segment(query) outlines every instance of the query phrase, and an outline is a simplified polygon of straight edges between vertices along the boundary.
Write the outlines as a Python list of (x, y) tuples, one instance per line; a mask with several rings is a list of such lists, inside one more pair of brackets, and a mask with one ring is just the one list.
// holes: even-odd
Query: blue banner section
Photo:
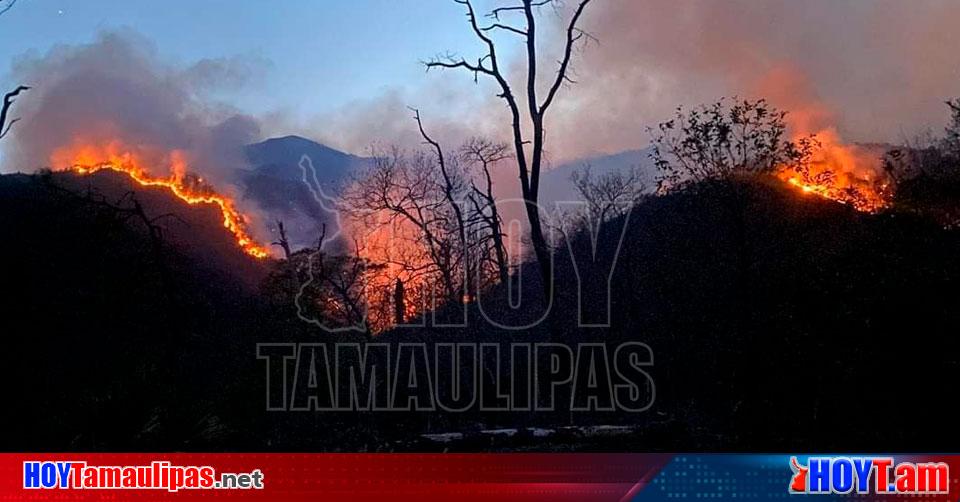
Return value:
[(632, 500), (649, 502), (685, 499), (771, 500), (791, 497), (788, 489), (791, 479), (790, 456), (783, 455), (678, 455)]
[(641, 490), (630, 500), (651, 502), (684, 499), (761, 500), (799, 499), (832, 500), (856, 498), (866, 500), (904, 500), (920, 498), (927, 500), (956, 500), (958, 481), (950, 472), (957, 459), (953, 456), (839, 455), (680, 455), (676, 456)]

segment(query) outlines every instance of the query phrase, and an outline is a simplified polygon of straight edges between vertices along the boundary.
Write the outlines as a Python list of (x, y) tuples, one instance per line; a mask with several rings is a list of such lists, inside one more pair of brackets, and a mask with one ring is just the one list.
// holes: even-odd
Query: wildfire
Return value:
[(886, 207), (889, 201), (891, 184), (880, 167), (879, 155), (874, 155), (857, 146), (843, 144), (834, 129), (826, 129), (815, 134), (820, 145), (807, 165), (795, 168), (789, 167), (782, 169), (777, 176), (805, 194), (814, 195), (852, 206), (859, 211), (876, 212)]
[[(412, 323), (421, 313), (429, 301), (431, 283), (417, 271), (428, 267), (427, 251), (418, 238), (418, 229), (406, 221), (399, 220), (381, 225), (377, 224), (366, 227), (358, 221), (346, 221), (350, 235), (362, 243), (357, 251), (366, 260), (384, 267), (381, 273), (375, 274), (370, 278), (372, 291), (385, 291), (388, 295), (393, 293), (396, 280), (399, 279), (403, 285), (405, 294), (404, 305), (404, 318)], [(384, 212), (372, 218), (376, 221), (382, 223), (390, 221), (389, 215)], [(385, 326), (392, 326), (392, 311), (382, 316)], [(393, 298), (385, 298), (388, 305), (392, 305)]]
[(248, 220), (236, 207), (232, 199), (218, 193), (202, 178), (188, 173), (186, 160), (182, 153), (174, 151), (169, 155), (170, 175), (166, 177), (154, 176), (145, 170), (139, 156), (123, 149), (119, 143), (111, 143), (105, 147), (83, 146), (57, 150), (52, 157), (54, 166), (70, 166), (65, 169), (81, 175), (90, 175), (102, 171), (111, 171), (125, 174), (142, 186), (151, 187), (163, 187), (180, 199), (190, 205), (211, 204), (218, 206), (223, 218), (223, 225), (234, 237), (239, 247), (246, 253), (259, 260), (269, 256), (268, 249), (256, 242), (251, 236), (248, 229)]

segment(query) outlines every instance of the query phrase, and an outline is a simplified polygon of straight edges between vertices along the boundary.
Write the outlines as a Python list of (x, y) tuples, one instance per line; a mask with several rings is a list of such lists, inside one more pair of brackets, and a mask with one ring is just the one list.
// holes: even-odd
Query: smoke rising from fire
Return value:
[(721, 96), (764, 97), (791, 114), (792, 125), (816, 131), (832, 125), (848, 141), (895, 142), (944, 121), (943, 100), (960, 94), (960, 34), (955, 21), (960, 18), (960, 3), (948, 0), (878, 0), (866, 2), (823, 0), (729, 0), (723, 1), (609, 0), (592, 5), (583, 27), (599, 39), (576, 64), (578, 85), (570, 89), (563, 107), (563, 117), (553, 124), (554, 152), (569, 159), (592, 151), (611, 152), (643, 145), (647, 139), (646, 128), (670, 116), (675, 106), (712, 102)]
[[(712, 102), (722, 96), (764, 97), (788, 112), (793, 134), (817, 133), (862, 167), (858, 153), (842, 148), (842, 141), (897, 141), (943, 120), (943, 100), (960, 94), (960, 31), (954, 28), (960, 5), (953, 0), (878, 0), (867, 2), (764, 0), (602, 0), (590, 4), (582, 27), (598, 39), (575, 56), (572, 77), (577, 83), (564, 88), (547, 118), (547, 154), (552, 165), (586, 156), (642, 147), (648, 142), (647, 128), (671, 116), (675, 106)], [(421, 107), (427, 129), (451, 151), (469, 135), (509, 141), (507, 113), (491, 82), (473, 83), (472, 75), (460, 72), (431, 72), (417, 88), (395, 88), (363, 102), (351, 103), (305, 123), (277, 113), (260, 120), (208, 100), (220, 90), (236, 89), (262, 73), (265, 62), (243, 57), (204, 60), (187, 68), (163, 62), (151, 44), (132, 32), (103, 32), (91, 44), (58, 47), (41, 56), (27, 54), (13, 65), (14, 80), (35, 86), (29, 97), (18, 102), (17, 113), (23, 118), (5, 143), (4, 170), (28, 171), (55, 164), (58, 149), (78, 143), (106, 144), (118, 138), (145, 160), (146, 167), (169, 165), (169, 152), (183, 153), (190, 169), (219, 185), (232, 182), (235, 168), (245, 166), (241, 147), (259, 138), (261, 126), (272, 134), (298, 132), (352, 153), (364, 154), (371, 144), (398, 144), (415, 149), (421, 142), (407, 106)], [(541, 85), (550, 79), (571, 1), (560, 9), (541, 8)], [(523, 94), (521, 59), (516, 39), (504, 38), (514, 44), (503, 51), (518, 96)], [(499, 197), (516, 197), (516, 169), (508, 163), (494, 173)], [(480, 45), (463, 47), (436, 47), (437, 54), (449, 50), (473, 57), (484, 48)], [(433, 54), (409, 54), (411, 65)], [(462, 11), (462, 6), (452, 3), (440, 8)], [(384, 87), (393, 85), (389, 74), (384, 76)]]
[(242, 146), (259, 139), (260, 131), (258, 121), (225, 105), (207, 103), (201, 97), (222, 88), (226, 90), (236, 88), (257, 72), (260, 62), (241, 58), (205, 60), (184, 69), (162, 62), (151, 44), (133, 32), (102, 32), (89, 45), (59, 46), (40, 57), (27, 55), (14, 63), (13, 73), (16, 80), (35, 86), (30, 99), (17, 104), (21, 119), (6, 146), (6, 170), (30, 171), (45, 167), (60, 169), (71, 166), (56, 165), (58, 149), (78, 145), (103, 145), (119, 141), (134, 154), (145, 160), (150, 169), (166, 170), (171, 151), (184, 155), (191, 171), (219, 183), (232, 183), (234, 170), (244, 165)]
[[(842, 2), (831, 0), (732, 0), (728, 1), (606, 0), (592, 3), (583, 19), (583, 28), (597, 38), (576, 54), (571, 75), (577, 84), (565, 87), (547, 118), (547, 154), (552, 165), (588, 156), (644, 147), (650, 139), (646, 129), (672, 116), (675, 107), (714, 102), (721, 97), (766, 98), (776, 107), (789, 111), (790, 135), (817, 134), (826, 143), (840, 147), (855, 142), (901, 142), (930, 128), (937, 129), (945, 117), (943, 100), (960, 94), (960, 33), (953, 25), (960, 16), (960, 4), (949, 0)], [(418, 89), (393, 90), (318, 118), (305, 127), (336, 146), (356, 151), (375, 141), (413, 146), (419, 141), (405, 106), (423, 107), (427, 121), (450, 146), (473, 134), (509, 141), (509, 119), (493, 85), (483, 79), (474, 86), (471, 75), (459, 72), (431, 72)], [(540, 8), (541, 87), (551, 78), (572, 2), (566, 2), (561, 9)], [(514, 88), (522, 96), (523, 56), (516, 38), (503, 37), (502, 54), (506, 54)], [(438, 54), (448, 50), (475, 58), (483, 49), (479, 41), (476, 46), (436, 47)], [(847, 157), (875, 161), (874, 152), (847, 152)], [(499, 186), (506, 190), (516, 184), (510, 173)], [(461, 10), (462, 6), (451, 3), (437, 9)], [(432, 54), (414, 54), (410, 60), (429, 58)]]

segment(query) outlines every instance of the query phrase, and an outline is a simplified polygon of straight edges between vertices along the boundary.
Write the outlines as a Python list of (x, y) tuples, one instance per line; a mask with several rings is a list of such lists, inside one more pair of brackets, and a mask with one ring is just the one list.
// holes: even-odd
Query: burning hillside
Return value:
[(89, 175), (106, 170), (125, 174), (143, 187), (164, 187), (179, 199), (190, 205), (205, 204), (218, 206), (223, 219), (223, 227), (233, 235), (238, 246), (247, 254), (259, 260), (270, 255), (268, 249), (260, 244), (251, 236), (248, 218), (237, 209), (235, 202), (232, 198), (219, 193), (202, 178), (189, 172), (186, 159), (182, 152), (174, 151), (168, 155), (169, 167), (169, 176), (157, 176), (150, 173), (139, 156), (123, 148), (120, 142), (111, 142), (105, 147), (86, 145), (57, 149), (52, 156), (53, 165), (80, 175)]
[(219, 211), (224, 226), (243, 251), (256, 258), (268, 257), (268, 250), (254, 239), (250, 219), (242, 213), (229, 187), (237, 167), (243, 166), (242, 147), (259, 138), (259, 122), (224, 105), (203, 99), (207, 91), (221, 85), (239, 61), (202, 61), (188, 68), (170, 64), (160, 58), (150, 43), (131, 34), (103, 32), (88, 44), (63, 47), (43, 55), (24, 58), (15, 71), (23, 81), (42, 83), (17, 112), (23, 117), (16, 127), (15, 144), (4, 161), (19, 170), (30, 171), (42, 166), (83, 175), (109, 170), (126, 175), (141, 186), (163, 188), (188, 205), (212, 205)]
[(893, 185), (881, 168), (880, 163), (881, 152), (875, 152), (868, 148), (852, 145), (843, 144), (834, 129), (826, 129), (814, 134), (816, 145), (808, 161), (799, 166), (781, 169), (777, 174), (779, 178), (798, 188), (802, 193), (820, 196), (844, 204), (848, 204), (860, 211), (875, 212), (887, 206), (892, 195)]

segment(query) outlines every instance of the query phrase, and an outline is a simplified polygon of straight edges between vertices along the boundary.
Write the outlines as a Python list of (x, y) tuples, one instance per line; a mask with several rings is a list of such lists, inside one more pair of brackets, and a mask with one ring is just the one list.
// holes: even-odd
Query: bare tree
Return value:
[[(468, 20), (474, 34), (486, 47), (486, 53), (475, 62), (451, 55), (436, 58), (426, 63), (426, 68), (464, 69), (473, 73), (475, 81), (481, 75), (490, 77), (496, 81), (500, 89), (498, 96), (506, 102), (512, 117), (512, 130), (515, 156), (518, 167), (522, 193), (530, 226), (531, 241), (540, 269), (545, 297), (552, 296), (552, 272), (550, 266), (550, 248), (545, 238), (538, 206), (539, 187), (545, 137), (544, 126), (546, 114), (564, 83), (574, 82), (567, 76), (574, 48), (578, 42), (591, 37), (578, 27), (578, 23), (590, 0), (580, 0), (566, 26), (563, 55), (542, 101), (538, 93), (537, 8), (545, 6), (557, 6), (560, 0), (519, 0), (518, 4), (496, 8), (487, 15), (491, 22), (482, 27), (471, 0), (453, 0), (466, 8)], [(496, 31), (515, 35), (524, 40), (526, 52), (526, 79), (525, 83), (527, 116), (522, 116), (519, 101), (500, 64), (499, 54), (491, 33)], [(507, 23), (501, 18), (518, 13), (524, 18), (519, 27)], [(530, 139), (524, 136), (524, 118), (530, 131)], [(528, 159), (526, 148), (530, 144), (530, 155)]]
[(957, 195), (960, 191), (960, 99), (945, 102), (951, 114), (951, 119), (942, 136), (928, 130), (911, 138), (904, 138), (899, 146), (887, 151), (882, 160), (882, 166), (895, 189), (892, 202), (899, 208), (931, 217), (947, 228), (957, 228), (960, 224), (960, 204)]
[[(408, 154), (396, 147), (373, 151), (373, 164), (366, 170), (356, 173), (341, 197), (341, 209), (366, 233), (358, 238), (364, 242), (367, 258), (385, 267), (389, 278), (379, 277), (374, 281), (386, 287), (402, 282), (405, 306), (416, 300), (425, 301), (431, 298), (433, 285), (439, 285), (444, 301), (450, 303), (470, 301), (479, 290), (508, 279), (508, 258), (490, 170), (493, 164), (509, 157), (507, 146), (480, 139), (469, 140), (453, 155), (448, 155), (439, 143), (428, 134), (419, 113), (414, 116), (426, 148)], [(388, 304), (397, 304), (396, 298), (380, 298)]]
[[(30, 89), (28, 86), (20, 85), (15, 89), (5, 94), (3, 101), (2, 108), (0, 108), (0, 139), (6, 136), (13, 124), (19, 120), (19, 118), (10, 119), (8, 123), (8, 114), (16, 97), (22, 92)], [(0, 16), (6, 13), (16, 4), (17, 0), (0, 0)]]
[(383, 267), (363, 257), (360, 244), (354, 240), (353, 250), (344, 254), (327, 253), (324, 249), (327, 233), (324, 223), (316, 245), (292, 252), (287, 260), (278, 261), (268, 280), (264, 282), (264, 291), (284, 303), (293, 299), (300, 317), (304, 320), (327, 329), (361, 330), (367, 336), (386, 328), (392, 323), (388, 312), (383, 309), (381, 304), (384, 291), (377, 291), (378, 284), (377, 279), (382, 275)]
[(442, 148), (438, 142), (434, 140), (426, 133), (418, 110), (413, 109), (420, 134), (426, 143), (432, 147), (436, 156), (436, 164), (439, 168), (443, 181), (440, 188), (447, 206), (453, 214), (460, 246), (460, 258), (465, 275), (459, 294), (461, 298), (466, 297), (469, 293), (469, 287), (471, 276), (471, 263), (467, 256), (468, 245), (467, 240), (465, 220), (462, 209), (459, 205), (459, 197), (463, 192), (463, 181), (461, 176), (456, 176), (451, 172)]
[(3, 101), (2, 108), (0, 108), (0, 139), (6, 136), (13, 124), (19, 120), (19, 118), (15, 118), (8, 120), (8, 114), (17, 96), (22, 92), (30, 89), (31, 88), (20, 84), (16, 89), (5, 94)]
[(405, 293), (403, 283), (398, 277), (395, 282), (394, 293), (394, 323), (398, 325), (405, 323), (406, 314)]
[(277, 220), (276, 222), (278, 229), (279, 236), (277, 241), (272, 242), (271, 245), (279, 246), (283, 250), (285, 258), (289, 260), (292, 254), (290, 245), (286, 233), (284, 225), (282, 220)]
[[(2, 108), (0, 108), (0, 139), (6, 136), (13, 124), (19, 120), (19, 118), (15, 118), (8, 120), (8, 114), (16, 97), (22, 92), (31, 88), (20, 84), (16, 89), (5, 94), (3, 101)], [(6, 13), (16, 4), (17, 0), (0, 0), (0, 16)]]
[(496, 267), (498, 280), (505, 284), (509, 278), (509, 260), (504, 240), (505, 235), (502, 230), (502, 221), (497, 207), (490, 170), (493, 165), (509, 157), (507, 145), (479, 138), (471, 138), (461, 148), (460, 154), (466, 164), (479, 167), (483, 188), (478, 187), (476, 180), (471, 181), (471, 191), (468, 196), (472, 206), (471, 223), (479, 228), (477, 245), (481, 248), (478, 261), (482, 262), (488, 254), (483, 251), (489, 241)]
[(946, 130), (946, 134), (942, 142), (942, 148), (955, 159), (960, 159), (960, 98), (946, 102), (951, 111), (951, 121)]
[[(389, 265), (400, 266), (408, 283), (415, 277), (429, 276), (433, 279), (427, 282), (440, 284), (448, 300), (461, 301), (465, 285), (463, 279), (464, 256), (457, 219), (450, 204), (451, 197), (454, 201), (460, 198), (459, 191), (448, 198), (446, 190), (458, 191), (463, 184), (446, 159), (444, 160), (449, 178), (449, 184), (438, 171), (437, 156), (421, 151), (408, 155), (397, 147), (373, 153), (373, 166), (358, 174), (340, 197), (344, 212), (359, 223), (358, 227), (370, 230), (386, 229), (393, 232), (381, 258)], [(412, 230), (412, 236), (403, 230)]]
[(188, 225), (185, 221), (174, 213), (166, 213), (151, 217), (137, 198), (135, 192), (129, 191), (119, 198), (115, 200), (108, 199), (105, 195), (89, 186), (82, 194), (63, 187), (56, 183), (49, 170), (43, 170), (39, 173), (44, 186), (61, 196), (78, 201), (92, 208), (99, 214), (103, 215), (124, 225), (130, 225), (130, 222), (139, 222), (145, 229), (150, 242), (152, 258), (166, 294), (171, 296), (175, 294), (169, 274), (170, 270), (166, 259), (166, 245), (164, 239), (164, 227), (161, 222), (172, 219), (183, 225)]
[(624, 171), (616, 170), (595, 177), (591, 170), (591, 166), (587, 165), (582, 170), (574, 171), (571, 175), (571, 180), (586, 205), (585, 217), (590, 218), (590, 221), (601, 224), (613, 218), (623, 216), (630, 206), (639, 202), (647, 194), (645, 185), (642, 181), (642, 174), (637, 166), (632, 166)]

